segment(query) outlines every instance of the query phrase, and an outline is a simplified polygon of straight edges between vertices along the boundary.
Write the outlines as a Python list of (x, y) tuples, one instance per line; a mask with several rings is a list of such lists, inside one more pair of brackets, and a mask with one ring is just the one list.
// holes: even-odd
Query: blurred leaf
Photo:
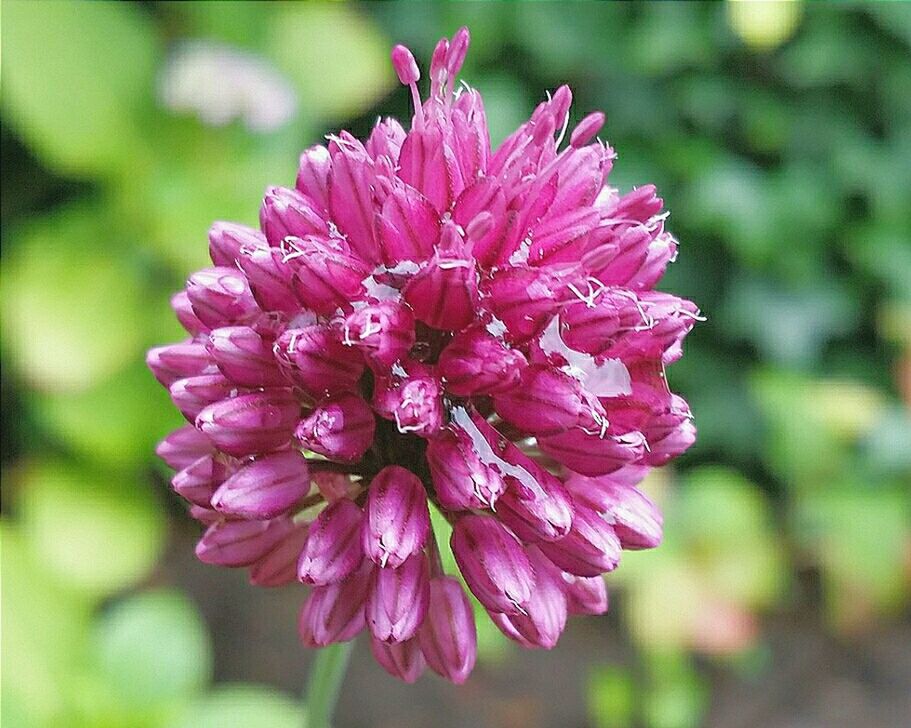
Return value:
[(127, 704), (138, 710), (178, 701), (198, 693), (210, 678), (212, 667), (211, 648), (205, 626), (194, 605), (180, 593), (172, 591), (159, 591), (139, 594), (119, 603), (101, 617), (95, 627), (96, 634), (95, 647), (99, 668), (106, 684)]
[(303, 105), (302, 112), (311, 125), (319, 126), (325, 119), (362, 111), (392, 88), (396, 80), (389, 58), (389, 43), (370, 20), (355, 10), (353, 5), (337, 3), (309, 3), (305, 4), (282, 4), (270, 20), (267, 49), (287, 75), (298, 84)]
[(88, 459), (121, 467), (134, 468), (152, 457), (155, 443), (169, 431), (181, 425), (183, 421), (167, 394), (143, 364), (137, 363), (82, 392), (49, 395), (38, 394), (33, 401), (39, 418), (68, 445)]
[(177, 720), (165, 728), (298, 728), (306, 724), (301, 706), (284, 696), (271, 689), (259, 686), (238, 684), (221, 686), (208, 695), (198, 700)]
[(143, 11), (136, 4), (116, 3), (27, 2), (23, 0), (9, 0), (5, 3), (2, 39), (4, 72), (3, 107), (18, 131), (48, 163), (69, 174), (98, 174), (126, 168), (143, 139), (137, 134), (135, 115), (139, 103), (150, 94), (157, 52), (154, 32)]
[(27, 530), (13, 527), (4, 521), (0, 531), (2, 544), (3, 604), (2, 650), (3, 654), (1, 716), (0, 720), (5, 728), (30, 728), (64, 725), (70, 695), (74, 688), (74, 678), (82, 661), (89, 616), (88, 604), (69, 595), (53, 571), (47, 568), (47, 563), (37, 558), (29, 545), (30, 535)]
[(121, 475), (88, 472), (71, 463), (43, 460), (28, 465), (19, 476), (22, 524), (31, 545), (46, 570), (62, 583), (91, 595), (104, 596), (137, 582), (150, 571), (159, 556), (164, 534), (164, 524), (160, 507), (149, 488)]
[(529, 118), (532, 109), (528, 101), (529, 93), (517, 80), (510, 76), (502, 75), (486, 75), (477, 79), (476, 87), (482, 90), (492, 143), (495, 147)]
[(114, 236), (100, 209), (92, 205), (70, 207), (23, 229), (3, 272), (3, 341), (23, 376), (39, 387), (57, 390), (77, 390), (97, 383), (123, 366), (140, 348), (144, 331), (143, 287), (136, 271), (110, 250), (115, 246)]
[(644, 702), (644, 711), (645, 723), (651, 728), (695, 728), (703, 723), (703, 717), (708, 705), (708, 687), (705, 681), (701, 678), (688, 658), (674, 653), (654, 654), (649, 661), (650, 679)]
[(636, 687), (629, 671), (622, 668), (611, 666), (600, 666), (593, 669), (588, 679), (588, 696), (589, 712), (593, 725), (597, 728), (627, 728), (633, 724)]

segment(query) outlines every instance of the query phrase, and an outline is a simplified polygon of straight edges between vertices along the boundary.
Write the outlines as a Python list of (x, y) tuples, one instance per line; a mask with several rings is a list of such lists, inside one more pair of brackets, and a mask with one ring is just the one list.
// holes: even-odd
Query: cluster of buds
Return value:
[[(475, 612), (465, 586), (505, 634), (526, 647), (554, 647), (570, 614), (601, 614), (608, 608), (603, 574), (617, 567), (623, 549), (653, 548), (661, 540), (661, 515), (636, 486), (651, 467), (664, 464), (691, 445), (696, 434), (686, 402), (669, 391), (663, 371), (681, 355), (681, 341), (699, 317), (694, 304), (652, 289), (678, 250), (653, 187), (647, 185), (622, 196), (605, 182), (616, 155), (597, 137), (605, 117), (590, 113), (566, 136), (572, 92), (561, 86), (495, 151), (491, 149), (482, 98), (475, 90), (455, 83), (469, 44), (464, 28), (437, 45), (430, 66), (430, 97), (420, 100), (418, 66), (402, 45), (392, 51), (394, 69), (416, 104), (409, 132), (393, 119), (380, 120), (365, 143), (344, 132), (302, 153), (295, 189), (268, 188), (260, 212), (260, 230), (219, 222), (210, 229), (212, 267), (195, 273), (172, 302), (188, 340), (150, 351), (147, 363), (190, 423), (166, 437), (157, 452), (176, 472), (172, 487), (191, 504), (190, 514), (207, 527), (196, 552), (205, 563), (248, 568), (252, 583), (269, 587), (299, 581), (310, 586), (298, 623), (303, 644), (318, 647), (369, 632), (372, 652), (385, 670), (409, 682), (427, 667), (456, 683), (467, 679), (476, 656)], [(431, 523), (431, 508), (452, 524), (450, 543), (438, 544)], [(439, 548), (450, 548), (462, 576), (444, 573)]]

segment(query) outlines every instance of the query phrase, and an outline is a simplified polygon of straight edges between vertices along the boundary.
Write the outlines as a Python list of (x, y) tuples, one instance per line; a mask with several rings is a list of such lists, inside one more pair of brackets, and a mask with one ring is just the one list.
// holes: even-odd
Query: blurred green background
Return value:
[[(610, 180), (622, 189), (654, 181), (666, 201), (682, 251), (662, 286), (698, 302), (709, 321), (697, 327), (669, 378), (691, 403), (701, 435), (689, 453), (646, 484), (665, 509), (666, 542), (656, 551), (628, 555), (608, 580), (613, 606), (607, 619), (574, 619), (557, 651), (533, 654), (511, 648), (489, 624), (482, 631), (482, 661), (469, 683), (459, 690), (431, 676), (408, 688), (385, 676), (360, 644), (338, 711), (338, 726), (565, 726), (679, 728), (694, 726), (892, 726), (911, 723), (911, 488), (911, 5), (904, 3), (392, 3), (105, 3), (5, 0), (2, 5), (2, 498), (2, 722), (5, 727), (161, 728), (302, 725), (302, 710), (294, 699), (310, 659), (294, 636), (299, 588), (265, 591), (246, 586), (243, 575), (197, 565), (191, 551), (198, 531), (167, 486), (168, 472), (153, 456), (154, 443), (181, 420), (142, 362), (146, 347), (181, 338), (167, 301), (191, 271), (206, 265), (206, 230), (215, 218), (254, 224), (264, 186), (293, 183), (298, 152), (338, 127), (362, 136), (380, 114), (407, 115), (407, 100), (387, 61), (392, 42), (407, 42), (423, 64), (437, 38), (467, 23), (474, 39), (463, 77), (483, 92), (495, 143), (527, 116), (546, 90), (568, 81), (576, 91), (575, 119), (598, 107), (608, 114), (604, 135), (620, 153)], [(234, 49), (255, 73), (228, 72), (203, 60), (213, 48)], [(286, 111), (266, 120), (253, 113), (264, 100)], [(173, 60), (188, 40), (203, 56)], [(166, 91), (182, 72), (183, 98)]]

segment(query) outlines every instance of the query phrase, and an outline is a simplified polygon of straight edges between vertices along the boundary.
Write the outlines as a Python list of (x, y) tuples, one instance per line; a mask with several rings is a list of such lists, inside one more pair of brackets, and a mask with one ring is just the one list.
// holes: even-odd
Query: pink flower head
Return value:
[[(298, 621), (302, 642), (313, 647), (350, 639), (367, 630), (373, 655), (387, 672), (411, 683), (428, 667), (453, 682), (464, 682), (476, 661), (476, 633), (472, 606), (459, 581), (444, 573), (439, 548), (451, 548), (465, 582), (503, 633), (526, 647), (554, 647), (570, 614), (603, 614), (608, 603), (603, 574), (617, 568), (623, 549), (652, 548), (661, 541), (661, 513), (636, 487), (650, 468), (666, 463), (691, 445), (696, 435), (687, 402), (670, 392), (663, 371), (682, 355), (682, 341), (700, 316), (694, 303), (653, 290), (679, 246), (666, 228), (662, 201), (649, 184), (622, 195), (607, 181), (616, 155), (599, 137), (606, 117), (596, 110), (567, 131), (572, 95), (566, 86), (553, 91), (497, 149), (491, 148), (482, 96), (457, 80), (469, 46), (465, 28), (438, 43), (426, 72), (430, 92), (421, 99), (419, 64), (404, 45), (392, 49), (393, 70), (414, 99), (414, 113), (407, 128), (393, 119), (382, 119), (364, 142), (344, 131), (302, 153), (294, 187), (269, 187), (260, 206), (260, 230), (218, 221), (208, 235), (213, 266), (193, 274), (171, 304), (188, 338), (148, 352), (147, 364), (189, 422), (162, 440), (157, 452), (176, 472), (173, 489), (191, 504), (190, 514), (207, 528), (196, 550), (205, 562), (249, 569), (252, 582), (266, 587), (302, 581), (310, 589)], [(439, 544), (430, 521), (431, 507), (453, 524), (452, 542)]]

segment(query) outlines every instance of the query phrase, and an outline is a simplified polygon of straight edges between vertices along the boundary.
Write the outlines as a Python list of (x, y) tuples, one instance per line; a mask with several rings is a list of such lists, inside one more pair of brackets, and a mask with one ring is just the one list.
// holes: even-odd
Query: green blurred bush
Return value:
[[(229, 686), (209, 692), (211, 648), (195, 610), (176, 592), (132, 592), (155, 567), (174, 504), (151, 448), (180, 419), (141, 364), (145, 347), (180, 336), (166, 302), (191, 270), (205, 264), (207, 226), (217, 218), (254, 224), (264, 186), (291, 183), (298, 151), (339, 126), (363, 134), (379, 113), (407, 114), (386, 58), (391, 42), (406, 41), (425, 59), (439, 36), (467, 23), (474, 35), (465, 78), (484, 92), (495, 142), (524, 118), (546, 89), (568, 80), (576, 90), (577, 118), (595, 107), (607, 111), (605, 135), (620, 153), (611, 182), (624, 189), (649, 181), (659, 184), (682, 247), (666, 287), (698, 301), (710, 320), (696, 328), (669, 379), (692, 403), (701, 438), (673, 471), (655, 476), (646, 485), (666, 509), (666, 543), (656, 552), (631, 555), (611, 583), (624, 595), (615, 601), (642, 662), (634, 673), (608, 664), (593, 669), (589, 686), (593, 723), (621, 727), (638, 720), (658, 728), (696, 725), (709, 700), (707, 681), (693, 666), (692, 654), (706, 654), (738, 670), (737, 655), (761, 655), (763, 615), (817, 608), (835, 631), (854, 633), (907, 609), (911, 571), (911, 204), (911, 7), (901, 3), (823, 5), (790, 3), (663, 4), (549, 3), (91, 3), (9, 0), (3, 5), (2, 125), (3, 582), (3, 720), (6, 725), (169, 726), (297, 725), (297, 707), (259, 688)], [(217, 128), (164, 107), (157, 92), (170, 50), (186, 39), (205, 39), (256, 54), (286, 78), (299, 98), (297, 115), (272, 133), (253, 133), (237, 122)], [(510, 659), (493, 630), (482, 635), (483, 659)], [(804, 588), (808, 576), (819, 584), (820, 604)]]

